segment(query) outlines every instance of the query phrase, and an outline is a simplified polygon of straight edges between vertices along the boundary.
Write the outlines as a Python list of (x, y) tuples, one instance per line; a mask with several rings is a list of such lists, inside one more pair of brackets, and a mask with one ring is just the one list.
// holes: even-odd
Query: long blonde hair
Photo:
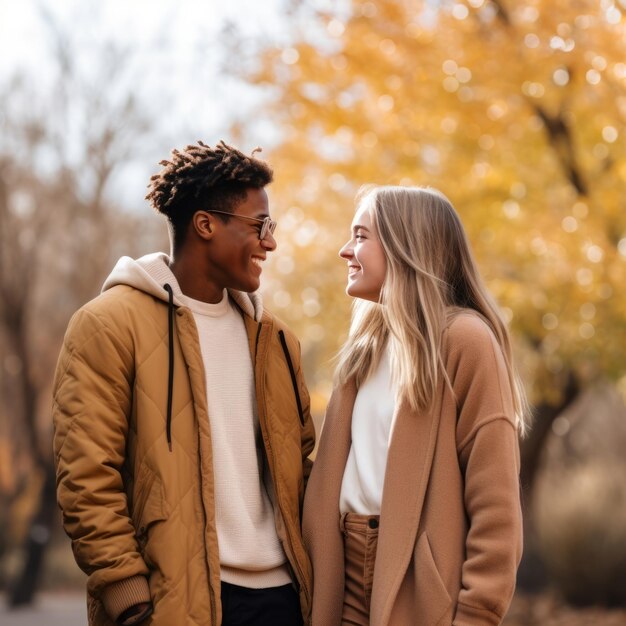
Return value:
[(359, 386), (378, 363), (384, 346), (390, 338), (392, 376), (397, 382), (399, 400), (405, 400), (416, 410), (429, 408), (441, 376), (448, 379), (441, 358), (441, 346), (443, 331), (450, 316), (462, 309), (471, 309), (479, 313), (489, 325), (503, 353), (512, 392), (518, 427), (522, 435), (526, 429), (527, 401), (513, 364), (510, 336), (501, 312), (482, 281), (460, 218), (447, 198), (436, 189), (419, 187), (371, 186), (362, 189), (358, 197), (360, 206), (368, 210), (386, 256), (387, 269), (379, 304), (355, 298), (349, 337), (338, 355), (337, 380), (341, 384), (353, 377)]

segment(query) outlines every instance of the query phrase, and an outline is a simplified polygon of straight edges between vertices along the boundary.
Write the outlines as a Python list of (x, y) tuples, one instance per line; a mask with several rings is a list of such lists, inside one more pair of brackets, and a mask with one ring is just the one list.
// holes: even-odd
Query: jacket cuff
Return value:
[(490, 610), (483, 608), (475, 607), (464, 604), (458, 603), (455, 616), (453, 622), (453, 626), (498, 626), (502, 621), (502, 617)]
[(103, 604), (106, 612), (113, 621), (116, 621), (121, 613), (130, 607), (137, 604), (151, 601), (150, 592), (147, 578), (141, 575), (137, 575), (106, 586), (102, 591), (101, 598)]

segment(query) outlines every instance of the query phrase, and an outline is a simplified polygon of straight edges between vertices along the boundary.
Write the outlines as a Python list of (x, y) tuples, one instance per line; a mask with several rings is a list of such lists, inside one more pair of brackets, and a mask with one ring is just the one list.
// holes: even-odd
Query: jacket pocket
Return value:
[(169, 517), (163, 491), (162, 482), (152, 470), (145, 468), (140, 474), (137, 484), (137, 491), (134, 498), (132, 514), (132, 519), (135, 529), (135, 535), (141, 551), (145, 559), (145, 550), (151, 527), (158, 522), (165, 520)]
[(414, 560), (416, 591), (416, 606), (422, 618), (421, 623), (437, 626), (452, 623), (452, 601), (446, 587), (441, 578), (434, 559), (427, 534), (423, 532), (418, 539), (415, 550)]

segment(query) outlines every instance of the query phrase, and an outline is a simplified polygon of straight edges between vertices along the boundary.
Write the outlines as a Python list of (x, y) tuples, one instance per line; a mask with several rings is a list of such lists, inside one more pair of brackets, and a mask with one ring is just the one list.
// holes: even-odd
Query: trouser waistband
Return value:
[(345, 513), (341, 515), (340, 522), (340, 529), (342, 533), (349, 531), (362, 532), (373, 531), (378, 530), (380, 522), (380, 515), (363, 515), (352, 513)]

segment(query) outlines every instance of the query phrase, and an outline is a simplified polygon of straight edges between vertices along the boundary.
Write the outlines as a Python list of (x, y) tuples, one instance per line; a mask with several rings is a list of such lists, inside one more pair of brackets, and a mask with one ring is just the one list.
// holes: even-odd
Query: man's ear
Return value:
[(199, 237), (206, 240), (210, 240), (213, 236), (214, 232), (214, 219), (212, 215), (205, 211), (196, 211), (192, 218), (192, 223), (195, 230)]

